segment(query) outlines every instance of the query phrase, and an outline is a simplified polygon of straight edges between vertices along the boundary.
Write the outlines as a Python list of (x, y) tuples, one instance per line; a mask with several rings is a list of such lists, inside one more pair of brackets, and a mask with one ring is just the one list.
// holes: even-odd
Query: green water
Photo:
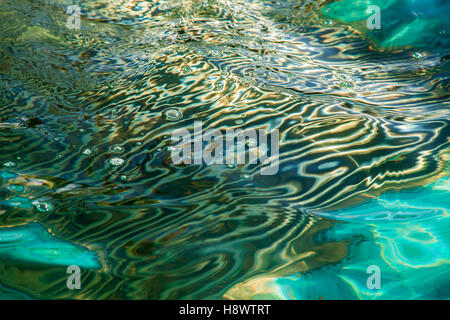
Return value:
[[(0, 299), (258, 299), (450, 299), (449, 154), (450, 133), (448, 0), (348, 1), (291, 1), (233, 0), (137, 1), (1, 0), (0, 13)], [(274, 175), (261, 175), (259, 165), (175, 165), (170, 159), (171, 135), (177, 128), (193, 129), (194, 121), (201, 121), (205, 132), (209, 129), (262, 129), (268, 132), (279, 131), (279, 172)], [(367, 30), (368, 4), (381, 7), (381, 30)], [(71, 290), (66, 286), (68, 265), (78, 265), (81, 270), (81, 289)], [(67, 5), (79, 4), (81, 14), (80, 29), (68, 29)], [(378, 266), (381, 276), (381, 288), (368, 288), (369, 266)]]

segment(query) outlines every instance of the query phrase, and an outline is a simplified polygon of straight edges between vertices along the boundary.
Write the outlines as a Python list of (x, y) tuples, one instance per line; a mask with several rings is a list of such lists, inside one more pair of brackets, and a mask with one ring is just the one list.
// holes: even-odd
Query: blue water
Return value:
[[(1, 0), (0, 13), (0, 299), (440, 299), (450, 299), (450, 187), (449, 183), (450, 111), (450, 0), (370, 0), (314, 1), (227, 0), (143, 1), (113, 0)], [(195, 122), (202, 122), (204, 134), (207, 130), (249, 129), (279, 132), (279, 171), (274, 175), (261, 175), (258, 164), (202, 165), (175, 165), (171, 156), (174, 145), (170, 135), (177, 129), (192, 130)], [(72, 290), (67, 285), (67, 267), (75, 265), (81, 268), (81, 289)], [(76, 4), (80, 10), (80, 29), (69, 28), (67, 7)], [(380, 9), (380, 29), (368, 29), (367, 21), (373, 13), (366, 10), (373, 5)]]
[[(278, 276), (276, 271), (271, 273), (253, 278), (248, 283), (236, 285), (227, 295), (232, 298), (304, 299), (441, 299), (450, 297), (450, 198), (448, 194), (450, 190), (450, 181), (447, 177), (424, 187), (402, 192), (392, 192), (384, 194), (375, 199), (360, 205), (337, 211), (314, 213), (344, 221), (320, 236), (322, 242), (350, 242), (348, 255), (342, 262), (309, 272)], [(378, 266), (380, 274), (380, 289), (368, 288), (367, 281), (373, 272), (368, 270), (368, 266)]]

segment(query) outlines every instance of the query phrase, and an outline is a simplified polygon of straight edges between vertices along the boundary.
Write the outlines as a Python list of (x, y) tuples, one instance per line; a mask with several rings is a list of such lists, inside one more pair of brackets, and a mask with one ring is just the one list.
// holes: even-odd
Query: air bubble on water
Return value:
[(122, 181), (125, 181), (129, 178), (125, 175), (121, 175), (120, 178)]
[(87, 148), (83, 150), (82, 153), (82, 154), (87, 155), (91, 155), (92, 153), (93, 152), (89, 149)]
[(240, 119), (239, 119), (234, 122), (237, 124), (243, 124), (244, 122), (244, 120)]
[(35, 209), (40, 212), (50, 212), (52, 209), (52, 205), (48, 202), (36, 200), (37, 201), (33, 201), (32, 203)]
[(139, 141), (135, 143), (137, 144), (136, 145), (140, 146), (143, 144), (141, 143), (143, 142)]
[(112, 147), (111, 149), (115, 152), (121, 152), (125, 149), (123, 147), (119, 146), (112, 146)]
[(412, 57), (417, 60), (420, 59), (424, 58), (424, 54), (420, 52), (416, 52), (412, 54)]
[(8, 161), (2, 164), (6, 167), (14, 167), (16, 164), (15, 163), (11, 161)]
[(252, 177), (248, 174), (243, 174), (242, 173), (241, 178), (246, 179), (246, 180), (251, 178)]
[(172, 108), (165, 111), (165, 118), (170, 121), (177, 121), (181, 119), (183, 115), (182, 116), (182, 112), (177, 109)]
[(114, 166), (118, 166), (124, 164), (125, 162), (125, 160), (120, 158), (111, 158), (110, 160), (109, 158), (109, 163)]
[(185, 73), (191, 73), (192, 71), (192, 69), (188, 66), (183, 66), (182, 68), (182, 72)]
[(228, 164), (226, 165), (228, 169), (229, 167), (231, 169), (235, 167), (233, 164)]

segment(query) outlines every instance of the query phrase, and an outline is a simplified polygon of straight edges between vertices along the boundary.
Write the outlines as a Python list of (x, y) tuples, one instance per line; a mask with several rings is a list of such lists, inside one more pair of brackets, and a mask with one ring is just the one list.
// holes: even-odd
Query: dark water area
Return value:
[[(449, 1), (299, 1), (233, 0), (138, 1), (0, 0), (0, 298), (61, 299), (251, 299), (448, 299), (450, 295), (449, 153), (450, 134), (450, 52), (448, 18), (450, 11)], [(193, 130), (195, 121), (202, 122), (202, 129), (279, 131), (279, 169), (276, 175), (261, 175), (259, 164), (175, 165), (171, 159), (172, 133), (181, 128)], [(367, 30), (365, 8), (372, 4), (381, 7), (381, 30)], [(66, 287), (68, 265), (81, 267), (81, 290), (70, 290)], [(366, 287), (369, 265), (381, 269), (381, 289), (375, 290)], [(74, 4), (80, 8), (79, 28), (73, 28), (73, 17), (66, 9)]]

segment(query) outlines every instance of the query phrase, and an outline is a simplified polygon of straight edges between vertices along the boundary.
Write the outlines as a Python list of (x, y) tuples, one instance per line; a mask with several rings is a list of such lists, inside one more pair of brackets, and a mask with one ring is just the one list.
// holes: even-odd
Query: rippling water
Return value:
[[(381, 30), (366, 31), (364, 9), (370, 1), (297, 1), (235, 0), (135, 1), (1, 0), (0, 11), (0, 298), (156, 299), (221, 298), (333, 299), (340, 298), (385, 299), (450, 298), (449, 151), (450, 103), (448, 1), (371, 1), (382, 7)], [(280, 161), (278, 174), (264, 177), (254, 165), (174, 165), (170, 160), (171, 134), (177, 128), (192, 128), (195, 121), (202, 121), (203, 129), (249, 129), (280, 130)], [(67, 265), (79, 265), (82, 271), (82, 290), (67, 290)], [(81, 29), (68, 29), (66, 7), (78, 3), (81, 13)], [(381, 290), (367, 289), (367, 266), (378, 265), (381, 271)]]

